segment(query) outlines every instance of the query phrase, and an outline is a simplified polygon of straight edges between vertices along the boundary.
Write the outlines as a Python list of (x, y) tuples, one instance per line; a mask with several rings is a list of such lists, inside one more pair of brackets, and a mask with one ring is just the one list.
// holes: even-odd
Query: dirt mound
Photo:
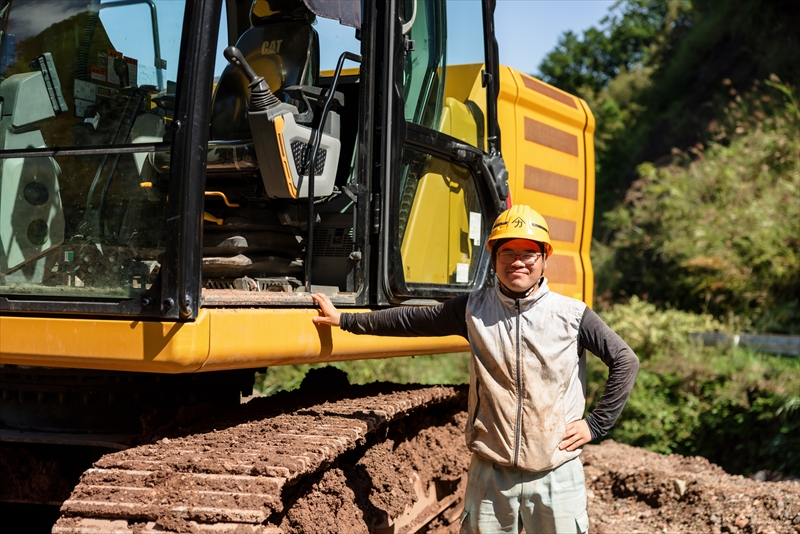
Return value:
[(729, 474), (703, 458), (656, 454), (610, 441), (597, 445), (588, 445), (582, 454), (589, 492), (588, 505), (592, 532), (597, 534), (670, 532), (683, 534), (706, 533), (778, 534), (785, 533), (800, 534), (800, 481), (763, 482)]
[(215, 429), (174, 438), (163, 437), (156, 442), (105, 456), (88, 470), (63, 506), (54, 533), (73, 534), (176, 532), (213, 532), (228, 531), (277, 534), (281, 533), (398, 532), (424, 525), (445, 509), (455, 508), (464, 489), (460, 484), (470, 458), (462, 442), (467, 388), (380, 386), (365, 387), (351, 386), (341, 400), (308, 406), (309, 398), (290, 407), (284, 403), (278, 416), (259, 417), (272, 408), (257, 399), (232, 416), (212, 419)]
[[(340, 377), (320, 373), (311, 377), (300, 391), (253, 400), (232, 413), (212, 416), (195, 427), (169, 426), (157, 441), (104, 457), (86, 473), (65, 505), (55, 531), (67, 534), (104, 532), (217, 532), (216, 527), (230, 527), (231, 531), (292, 534), (306, 532), (400, 532), (457, 533), (467, 465), (471, 456), (464, 443), (466, 389), (382, 384), (349, 387)], [(586, 447), (581, 457), (585, 465), (591, 533), (682, 533), (800, 534), (800, 481), (764, 482), (729, 475), (703, 458), (656, 454), (610, 441)]]

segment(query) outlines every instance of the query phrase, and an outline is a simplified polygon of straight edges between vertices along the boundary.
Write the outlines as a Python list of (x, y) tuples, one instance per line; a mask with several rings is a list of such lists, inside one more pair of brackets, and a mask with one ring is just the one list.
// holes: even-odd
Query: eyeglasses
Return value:
[(509, 250), (498, 252), (497, 257), (501, 262), (509, 264), (515, 262), (517, 258), (525, 264), (528, 265), (533, 265), (543, 255), (538, 252), (526, 252), (518, 254)]

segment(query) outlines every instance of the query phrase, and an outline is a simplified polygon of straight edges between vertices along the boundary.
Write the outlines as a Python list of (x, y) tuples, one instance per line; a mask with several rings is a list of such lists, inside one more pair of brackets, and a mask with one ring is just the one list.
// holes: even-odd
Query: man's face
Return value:
[[(521, 293), (526, 291), (536, 284), (542, 276), (545, 265), (545, 261), (538, 243), (524, 239), (513, 239), (503, 244), (497, 251), (495, 270), (500, 281), (511, 291)], [(533, 258), (526, 258), (532, 254)], [(523, 259), (528, 259), (527, 263)]]

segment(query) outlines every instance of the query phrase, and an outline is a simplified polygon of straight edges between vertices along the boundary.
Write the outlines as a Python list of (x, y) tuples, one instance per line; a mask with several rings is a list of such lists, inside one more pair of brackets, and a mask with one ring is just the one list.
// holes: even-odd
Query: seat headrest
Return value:
[[(319, 73), (319, 49), (317, 33), (305, 20), (270, 24), (251, 28), (242, 34), (236, 45), (250, 66), (258, 75), (263, 77), (277, 98), (284, 101), (284, 87), (296, 85), (314, 85)], [(221, 74), (215, 90), (212, 105), (211, 138), (217, 140), (246, 139), (252, 138), (246, 108), (250, 93), (248, 86), (249, 82), (242, 71), (228, 64)]]
[(250, 22), (253, 27), (258, 27), (277, 22), (300, 21), (305, 21), (309, 23), (315, 21), (315, 16), (306, 6), (303, 0), (254, 0), (250, 12)]

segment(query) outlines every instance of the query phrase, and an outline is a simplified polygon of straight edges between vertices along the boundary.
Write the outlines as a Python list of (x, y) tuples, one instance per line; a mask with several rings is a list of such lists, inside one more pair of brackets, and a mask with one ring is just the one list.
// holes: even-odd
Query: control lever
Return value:
[(251, 93), (248, 105), (248, 109), (252, 111), (263, 111), (280, 104), (280, 100), (273, 94), (262, 76), (258, 76), (247, 62), (239, 49), (234, 46), (229, 46), (223, 52), (224, 57), (234, 66), (239, 68), (244, 74), (248, 80)]
[(228, 46), (223, 52), (224, 57), (233, 65), (241, 69), (248, 79), (251, 88), (258, 84), (264, 82), (264, 79), (256, 74), (246, 61), (240, 50), (234, 46)]
[[(229, 46), (224, 52), (225, 58), (245, 75), (250, 88), (247, 117), (253, 137), (253, 143), (266, 196), (273, 198), (300, 199), (309, 195), (323, 197), (331, 195), (334, 189), (341, 144), (338, 135), (338, 116), (331, 110), (333, 93), (326, 95), (320, 128), (313, 128), (297, 122), (296, 117), (302, 118), (295, 105), (281, 101), (272, 93), (264, 79), (255, 72), (239, 50)], [(301, 88), (303, 95), (317, 93), (314, 88)], [(330, 127), (325, 126), (325, 119), (330, 114)], [(309, 161), (314, 164), (314, 171), (308, 171)], [(344, 101), (340, 94), (336, 101)], [(335, 91), (335, 81), (330, 91)], [(308, 154), (313, 154), (312, 160), (308, 159)]]

